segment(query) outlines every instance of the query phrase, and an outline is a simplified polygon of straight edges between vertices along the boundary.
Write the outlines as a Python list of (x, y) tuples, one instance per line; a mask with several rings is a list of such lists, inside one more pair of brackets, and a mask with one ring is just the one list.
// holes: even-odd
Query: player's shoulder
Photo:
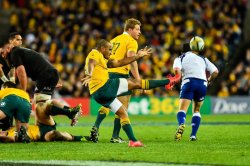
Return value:
[(99, 53), (98, 50), (94, 49), (92, 49), (89, 53), (90, 56), (93, 56), (98, 54)]
[(27, 49), (28, 48), (20, 47), (13, 47), (14, 48), (11, 50), (16, 51)]
[(121, 34), (112, 39), (111, 42), (113, 41), (120, 40), (131, 41), (135, 41), (136, 43), (136, 40), (127, 33), (122, 33), (124, 34)]
[(102, 55), (98, 50), (94, 49), (92, 49), (88, 55), (88, 58), (95, 58), (95, 59), (102, 56)]
[(24, 48), (20, 47), (14, 47), (11, 52), (12, 55), (19, 54), (23, 52), (24, 50)]
[(189, 52), (185, 52), (183, 53), (176, 58), (177, 59), (181, 59), (185, 57), (189, 54)]
[(127, 37), (123, 35), (125, 34), (121, 34), (117, 36), (110, 40), (111, 43), (115, 43), (120, 42), (126, 38)]

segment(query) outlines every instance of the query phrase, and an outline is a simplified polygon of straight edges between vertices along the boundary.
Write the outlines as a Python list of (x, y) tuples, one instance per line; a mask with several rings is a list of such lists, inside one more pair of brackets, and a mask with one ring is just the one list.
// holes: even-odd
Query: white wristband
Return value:
[(7, 82), (8, 80), (4, 74), (1, 78), (1, 79), (3, 82)]

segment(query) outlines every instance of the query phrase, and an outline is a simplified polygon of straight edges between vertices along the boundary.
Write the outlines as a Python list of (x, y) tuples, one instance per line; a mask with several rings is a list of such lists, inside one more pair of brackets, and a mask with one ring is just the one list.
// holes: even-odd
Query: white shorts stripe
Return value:
[(119, 87), (117, 93), (117, 95), (119, 95), (123, 93), (128, 91), (128, 83), (127, 79), (123, 78), (119, 78)]

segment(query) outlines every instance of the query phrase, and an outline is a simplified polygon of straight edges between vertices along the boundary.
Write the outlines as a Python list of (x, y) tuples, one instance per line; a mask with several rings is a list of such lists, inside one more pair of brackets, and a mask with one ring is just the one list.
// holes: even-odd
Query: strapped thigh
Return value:
[(111, 104), (108, 106), (110, 107), (112, 112), (115, 113), (119, 110), (122, 105), (122, 104), (116, 97)]

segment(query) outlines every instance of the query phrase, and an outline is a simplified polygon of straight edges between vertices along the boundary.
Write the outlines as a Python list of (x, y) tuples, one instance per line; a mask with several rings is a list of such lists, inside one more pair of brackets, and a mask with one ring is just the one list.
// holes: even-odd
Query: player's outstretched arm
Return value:
[(109, 59), (108, 64), (107, 62), (107, 67), (110, 68), (120, 67), (126, 65), (127, 65), (143, 57), (151, 54), (152, 53), (152, 49), (150, 48), (144, 47), (146, 48), (142, 49), (139, 51), (138, 52), (135, 56), (131, 57), (126, 57), (120, 60)]

